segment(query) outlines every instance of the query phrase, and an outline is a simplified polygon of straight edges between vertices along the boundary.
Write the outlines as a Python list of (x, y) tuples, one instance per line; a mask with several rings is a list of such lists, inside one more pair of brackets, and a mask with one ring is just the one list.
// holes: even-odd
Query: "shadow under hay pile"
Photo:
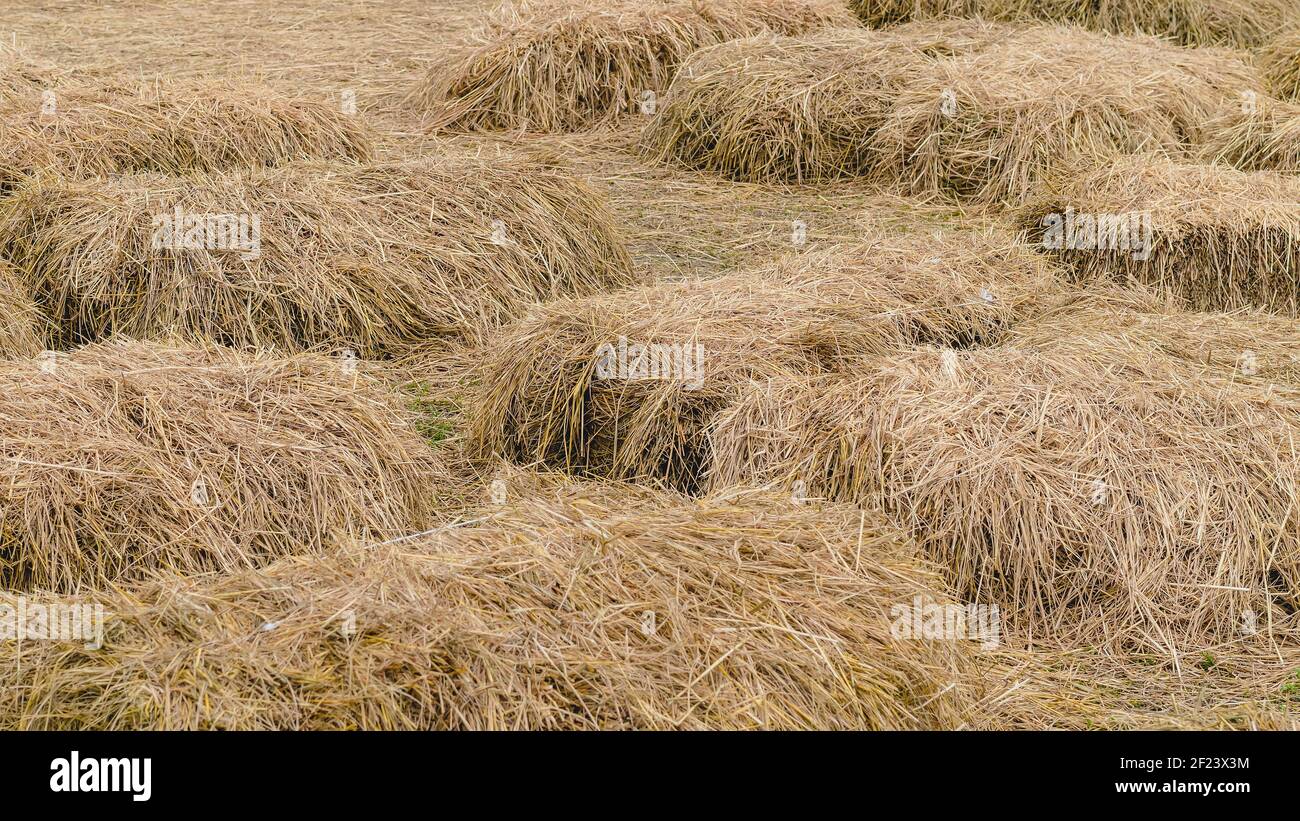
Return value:
[(964, 232), (942, 238), (896, 237), (791, 256), (766, 268), (707, 280), (657, 284), (544, 305), (504, 330), (487, 352), (471, 434), (472, 448), (481, 456), (499, 454), (516, 461), (614, 478), (657, 478), (691, 491), (708, 460), (706, 432), (716, 414), (756, 381), (839, 370), (844, 363), (922, 343), (969, 346), (995, 342), (1006, 328), (1062, 298), (1062, 287), (1045, 258), (999, 234), (981, 236)]
[(978, 642), (896, 638), (894, 608), (950, 602), (935, 571), (879, 517), (842, 506), (799, 505), (780, 497), (737, 490), (699, 502), (631, 486), (555, 483), (512, 497), (475, 522), (399, 543), (359, 546), (322, 557), (292, 557), (260, 571), (186, 578), (163, 574), (131, 590), (95, 596), (109, 614), (103, 650), (86, 650), (80, 642), (37, 642), (0, 644), (0, 720), (6, 727), (130, 729), (742, 729), (900, 729), (956, 727), (965, 721), (979, 675), (971, 660)]
[(1261, 307), (1294, 315), (1300, 307), (1300, 179), (1268, 172), (1243, 172), (1217, 165), (1184, 164), (1153, 156), (1130, 156), (1106, 165), (1069, 171), (1048, 182), (1016, 216), (1030, 243), (1046, 243), (1050, 250), (1081, 282), (1114, 281), (1120, 284), (1137, 283), (1165, 290), (1197, 309), (1210, 310)]
[(958, 594), (992, 599), (1015, 630), (1037, 642), (1145, 650), (1164, 654), (1229, 641), (1252, 613), (1265, 636), (1300, 603), (1300, 394), (1279, 395), (1271, 386), (1203, 380), (1203, 370), (1150, 350), (1126, 356), (1102, 339), (1080, 338), (1048, 350), (1002, 347), (963, 352), (926, 349), (888, 358), (849, 377), (782, 380), (760, 388), (720, 415), (713, 436), (713, 483), (803, 484), (809, 496), (883, 508), (949, 571)]
[(765, 32), (794, 34), (825, 27), (855, 27), (856, 21), (842, 3), (835, 0), (644, 0), (608, 0), (596, 6), (561, 0), (499, 9), (476, 35), (472, 46), (438, 61), (419, 88), (412, 93), (410, 102), (429, 112), (433, 127), (476, 130), (574, 131), (605, 123), (653, 104), (649, 95), (663, 93), (681, 61), (700, 47)]
[(83, 181), (44, 177), (0, 202), (0, 246), (53, 324), (51, 347), (61, 348), (123, 334), (139, 338), (169, 333), (237, 346), (273, 346), (295, 351), (323, 346), (350, 347), (363, 357), (381, 356), (428, 339), (472, 337), (519, 314), (534, 302), (633, 283), (632, 264), (600, 196), (585, 184), (551, 164), (522, 159), (442, 157), (401, 163), (359, 165), (306, 165), (182, 177), (147, 174)]
[(399, 396), (332, 359), (307, 355), (285, 358), (224, 350), (121, 341), (90, 346), (66, 355), (0, 362), (0, 427), (5, 431), (5, 454), (0, 463), (0, 589), (72, 592), (142, 575), (149, 569), (234, 571), (285, 555), (311, 552), (357, 538), (391, 537), (428, 526), (434, 519), (439, 484), (450, 474), (415, 430), (413, 416)]

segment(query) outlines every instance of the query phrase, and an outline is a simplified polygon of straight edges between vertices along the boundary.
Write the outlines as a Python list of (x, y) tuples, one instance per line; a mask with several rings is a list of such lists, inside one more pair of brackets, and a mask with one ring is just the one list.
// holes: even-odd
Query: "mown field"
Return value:
[[(516, 4), (390, 0), (12, 2), (0, 31), (0, 721), (2, 729), (1296, 729), (1300, 714), (1300, 10), (1286, 0), (1078, 3), (1071, 0), (602, 0)], [(67, 606), (99, 607), (98, 641), (31, 626)]]

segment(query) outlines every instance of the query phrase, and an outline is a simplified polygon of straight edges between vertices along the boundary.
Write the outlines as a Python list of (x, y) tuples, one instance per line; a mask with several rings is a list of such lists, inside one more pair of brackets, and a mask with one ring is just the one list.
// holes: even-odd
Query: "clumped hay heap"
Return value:
[[(1060, 174), (1019, 211), (1018, 220), (1031, 243), (1050, 237), (1052, 219), (1061, 219), (1064, 248), (1053, 253), (1070, 266), (1074, 276), (1083, 281), (1114, 280), (1121, 284), (1135, 282), (1166, 290), (1198, 309), (1221, 310), (1255, 306), (1296, 314), (1300, 300), (1300, 179), (1267, 172), (1247, 173), (1216, 165), (1182, 164), (1152, 156), (1132, 156), (1104, 165)], [(1092, 235), (1105, 232), (1088, 229), (1089, 219), (1078, 220), (1077, 215), (1097, 215), (1150, 215), (1150, 259), (1142, 259), (1140, 251), (1098, 249)], [(1075, 231), (1067, 230), (1066, 209), (1073, 209)]]
[[(43, 178), (0, 202), (0, 252), (11, 258), (55, 326), (54, 346), (63, 347), (119, 334), (142, 337), (171, 333), (238, 346), (274, 346), (296, 351), (323, 345), (350, 347), (364, 357), (390, 354), (397, 348), (431, 338), (471, 336), (519, 314), (536, 301), (632, 283), (631, 263), (600, 196), (553, 164), (523, 158), (445, 158), (359, 166), (301, 165), (180, 178), (149, 174), (90, 181)], [(178, 207), (187, 215), (228, 214), (260, 219), (260, 251), (156, 246), (155, 217), (173, 215)], [(188, 228), (172, 235), (178, 245)]]
[(432, 521), (437, 484), (445, 470), (413, 428), (409, 410), (391, 392), (353, 373), (336, 360), (314, 356), (287, 358), (240, 354), (217, 348), (188, 348), (123, 341), (92, 346), (53, 358), (0, 362), (0, 424), (6, 439), (0, 466), (0, 589), (71, 591), (140, 575), (151, 568), (236, 570), (289, 554), (315, 551), (357, 537), (383, 537), (416, 530)]
[(502, 7), (477, 34), (471, 48), (438, 61), (411, 100), (431, 112), (434, 127), (479, 130), (571, 131), (586, 128), (638, 110), (645, 92), (663, 93), (681, 61), (700, 47), (766, 32), (797, 34), (822, 27), (855, 26), (855, 20), (841, 1), (827, 0), (655, 0), (648, 2), (614, 0), (593, 6), (564, 1)]
[(979, 201), (1020, 200), (1046, 172), (1075, 157), (1109, 157), (1154, 148), (1184, 153), (1206, 120), (1248, 91), (1260, 94), (1257, 73), (1232, 53), (1208, 49), (1188, 50), (1148, 37), (1110, 37), (1067, 26), (1008, 26), (973, 21), (914, 24), (887, 31), (825, 31), (792, 38), (762, 37), (735, 41), (699, 51), (686, 62), (642, 138), (646, 151), (656, 158), (746, 181), (815, 181), (862, 175), (920, 196), (941, 194)]
[(1281, 31), (1259, 50), (1259, 59), (1262, 70), (1274, 94), (1279, 97), (1300, 102), (1300, 21)]
[(1227, 163), (1245, 171), (1276, 171), (1300, 175), (1300, 105), (1262, 98), (1227, 108), (1222, 114), (1206, 124), (1203, 137), (1203, 158), (1209, 162)]
[(1145, 648), (1163, 652), (1234, 638), (1247, 613), (1255, 613), (1263, 634), (1300, 603), (1300, 416), (1297, 404), (1262, 386), (1203, 383), (1174, 360), (1144, 355), (1125, 361), (1080, 339), (1074, 346), (1047, 352), (1011, 347), (959, 352), (928, 349), (893, 358), (848, 379), (784, 380), (759, 389), (720, 416), (714, 439), (714, 482), (805, 483), (808, 495), (881, 507), (920, 542), (927, 554), (948, 567), (958, 593), (999, 604), (1014, 627), (1039, 641)]
[(34, 356), (42, 350), (44, 326), (29, 294), (11, 266), (6, 262), (0, 259), (0, 359)]
[(225, 83), (172, 83), (135, 89), (89, 86), (56, 89), (54, 113), (44, 113), (39, 92), (5, 103), (0, 121), (0, 190), (7, 189), (46, 169), (70, 176), (91, 177), (145, 171), (173, 174), (281, 164), (305, 159), (363, 161), (373, 156), (372, 135), (359, 121), (326, 102), (289, 97), (268, 87)]
[[(915, 48), (896, 35), (869, 31), (835, 30), (794, 37), (758, 37), (725, 43), (693, 54), (686, 62), (641, 138), (645, 149), (652, 157), (744, 181), (815, 181), (866, 173), (877, 160), (869, 137), (882, 125), (894, 98), (933, 62), (922, 49), (933, 52), (941, 48), (932, 35)], [(949, 47), (960, 47), (960, 38), (953, 37)]]
[(96, 597), (111, 615), (103, 651), (87, 651), (80, 643), (29, 642), (0, 644), (0, 717), (10, 727), (134, 729), (741, 729), (899, 729), (957, 727), (969, 706), (972, 643), (894, 639), (890, 609), (915, 599), (945, 603), (937, 575), (881, 519), (844, 507), (802, 506), (768, 495), (740, 491), (698, 502), (630, 486), (558, 485), (512, 499), (478, 524), (448, 528), (414, 540), (283, 560), (261, 571), (187, 579), (167, 575), (133, 590)]
[(974, 53), (939, 61), (901, 88), (879, 130), (867, 132), (874, 179), (916, 195), (943, 195), (963, 200), (1019, 204), (1047, 174), (1075, 162), (1094, 161), (1104, 165), (1125, 152), (1160, 150), (1179, 156), (1188, 152), (1205, 121), (1249, 91), (1263, 96), (1255, 71), (1233, 54), (1209, 49), (1183, 49), (1152, 38), (1105, 36), (1066, 26), (1026, 28)]
[[(470, 439), (473, 452), (600, 476), (661, 479), (691, 491), (708, 459), (706, 431), (715, 415), (742, 394), (747, 385), (783, 376), (832, 372), (849, 360), (888, 353), (911, 344), (977, 345), (996, 340), (1005, 328), (1039, 311), (1060, 292), (1052, 269), (1040, 255), (1012, 244), (1005, 236), (960, 234), (942, 240), (925, 237), (892, 238), (793, 256), (768, 268), (706, 280), (661, 284), (545, 305), (507, 329), (487, 353)], [(609, 366), (603, 380), (597, 366)], [(634, 346), (646, 346), (640, 359)]]
[(952, 17), (981, 17), (993, 20), (1016, 21), (1038, 20), (1076, 24), (1101, 31), (1123, 34), (1146, 33), (1170, 38), (1182, 45), (1226, 45), (1250, 48), (1265, 42), (1274, 31), (1279, 21), (1295, 14), (1294, 5), (1288, 0), (1105, 0), (1101, 2), (1080, 0), (850, 0), (849, 5), (864, 22), (873, 25), (888, 25), (902, 21)]
[(1300, 388), (1300, 320), (1257, 310), (1241, 310), (1229, 313), (1204, 313), (1183, 310), (1150, 292), (1103, 289), (1056, 306), (1011, 328), (1006, 335), (1006, 344), (1048, 350), (1070, 350), (1083, 343), (1091, 355), (1105, 355), (1108, 359), (1123, 361), (1136, 357), (1173, 358), (1197, 370), (1200, 379), (1216, 378)]

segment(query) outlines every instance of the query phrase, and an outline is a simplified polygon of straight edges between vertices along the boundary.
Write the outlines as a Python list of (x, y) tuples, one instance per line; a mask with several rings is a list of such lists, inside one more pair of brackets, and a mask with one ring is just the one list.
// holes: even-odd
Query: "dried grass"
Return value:
[[(1133, 156), (1105, 165), (1060, 174), (1019, 211), (1018, 221), (1032, 243), (1044, 239), (1049, 215), (1065, 215), (1067, 208), (1084, 215), (1149, 214), (1151, 227), (1149, 260), (1132, 250), (1073, 248), (1067, 236), (1064, 248), (1052, 251), (1080, 281), (1134, 282), (1166, 290), (1199, 310), (1229, 310), (1251, 306), (1295, 314), (1300, 304), (1300, 179), (1267, 172), (1248, 173), (1213, 165), (1181, 164), (1157, 157)], [(1086, 229), (1080, 229), (1082, 245), (1089, 245)]]
[(1117, 290), (1093, 292), (1044, 312), (1009, 329), (1005, 344), (1068, 352), (1082, 344), (1090, 353), (1105, 353), (1120, 362), (1137, 358), (1173, 358), (1195, 370), (1197, 379), (1243, 381), (1261, 386), (1276, 385), (1283, 389), (1300, 389), (1300, 320), (1257, 310), (1241, 310), (1229, 313), (1206, 313), (1187, 311), (1149, 292)]
[(1300, 654), (1294, 647), (1271, 642), (1261, 633), (1249, 634), (1243, 621), (1241, 633), (1230, 639), (1162, 656), (1141, 653), (1114, 654), (1084, 649), (1046, 650), (1040, 647), (1028, 652), (1004, 652), (1008, 662), (998, 673), (1017, 686), (1011, 696), (991, 701), (980, 717), (980, 727), (1004, 730), (1031, 729), (1099, 730), (1300, 730)]
[(1081, 25), (1095, 30), (1119, 34), (1145, 33), (1167, 37), (1182, 45), (1223, 45), (1249, 48), (1265, 42), (1281, 20), (1295, 15), (1295, 6), (1288, 0), (1112, 0), (1085, 2), (1078, 0), (850, 0), (850, 6), (865, 23), (878, 26), (909, 20), (955, 17), (981, 17), (992, 20), (1015, 21), (1038, 20)]
[(23, 357), (34, 356), (42, 350), (44, 325), (30, 295), (13, 269), (7, 262), (0, 260), (0, 358)]
[(433, 519), (438, 484), (447, 471), (414, 429), (412, 414), (395, 394), (328, 358), (237, 354), (227, 350), (118, 341), (88, 347), (56, 358), (0, 362), (0, 424), (6, 443), (0, 467), (0, 589), (72, 592), (140, 576), (150, 569), (237, 571), (285, 555), (313, 552), (358, 538), (387, 537), (428, 525)]
[[(998, 235), (965, 235), (895, 238), (790, 256), (768, 268), (701, 281), (658, 284), (545, 305), (504, 331), (486, 355), (470, 438), (473, 452), (588, 474), (620, 478), (657, 478), (691, 491), (708, 459), (706, 432), (716, 414), (739, 397), (750, 383), (780, 377), (838, 370), (845, 361), (925, 342), (962, 346), (994, 342), (1006, 328), (1061, 296), (1054, 274), (1043, 258)], [(618, 346), (621, 336), (631, 345), (676, 345), (703, 352), (698, 380), (683, 371), (669, 374), (678, 378), (597, 378), (600, 345)]]
[(741, 180), (807, 182), (862, 175), (911, 194), (952, 196), (981, 202), (1020, 201), (1047, 171), (1079, 158), (1108, 158), (1142, 149), (1185, 153), (1208, 118), (1261, 84), (1254, 70), (1234, 54), (1210, 49), (1186, 50), (1152, 38), (1106, 36), (1067, 26), (1001, 26), (975, 21), (914, 24), (887, 31), (827, 31), (791, 38), (770, 37), (739, 40), (699, 51), (686, 62), (642, 139), (650, 156)]
[(1263, 96), (1256, 72), (1234, 54), (1210, 49), (1182, 49), (1152, 38), (1106, 36), (1067, 26), (1026, 28), (972, 54), (939, 61), (930, 70), (906, 83), (893, 100), (888, 117), (879, 128), (861, 133), (871, 141), (873, 179), (916, 195), (941, 196), (986, 203), (1020, 204), (1049, 173), (1086, 161), (1104, 164), (1125, 153), (1158, 150), (1180, 157), (1192, 149), (1204, 122), (1249, 91)]
[(1279, 97), (1300, 103), (1300, 22), (1279, 32), (1258, 50), (1260, 65), (1273, 93)]
[(52, 85), (55, 79), (55, 73), (51, 67), (35, 62), (24, 52), (13, 48), (8, 44), (0, 43), (0, 107), (9, 105), (12, 100), (40, 93), (44, 89)]
[[(586, 185), (550, 163), (524, 158), (446, 158), (359, 166), (298, 165), (223, 174), (180, 177), (141, 175), (89, 181), (43, 178), (0, 202), (0, 248), (13, 262), (55, 326), (52, 347), (64, 347), (120, 334), (143, 338), (168, 332), (238, 346), (275, 346), (294, 351), (323, 346), (350, 347), (363, 356), (379, 356), (430, 338), (471, 337), (522, 312), (536, 301), (632, 283), (631, 263), (600, 197)], [(229, 214), (260, 218), (260, 256), (233, 250), (155, 247), (154, 217), (173, 214), (178, 207), (188, 215)]]
[(595, 7), (564, 0), (516, 6), (506, 4), (487, 20), (468, 48), (451, 53), (436, 63), (423, 83), (411, 95), (410, 102), (430, 112), (432, 127), (477, 130), (575, 131), (606, 123), (639, 110), (644, 92), (663, 93), (682, 59), (700, 47), (765, 32), (796, 34), (824, 27), (855, 26), (855, 20), (842, 3), (831, 0), (660, 0), (646, 3), (614, 0)]
[(959, 726), (977, 675), (969, 660), (972, 643), (894, 639), (889, 609), (919, 596), (943, 604), (936, 573), (878, 517), (843, 507), (799, 506), (772, 496), (738, 491), (699, 502), (628, 486), (554, 485), (512, 499), (475, 521), (410, 540), (343, 550), (326, 557), (293, 557), (261, 571), (190, 578), (163, 576), (135, 589), (97, 596), (111, 616), (103, 650), (91, 651), (74, 642), (0, 643), (0, 723), (21, 728), (224, 729), (904, 729)]
[(373, 135), (361, 122), (325, 102), (288, 96), (267, 86), (221, 82), (168, 83), (139, 87), (77, 85), (54, 89), (54, 113), (44, 113), (39, 92), (9, 100), (2, 108), (0, 123), (0, 190), (8, 190), (47, 169), (72, 177), (92, 177), (144, 171), (170, 174), (280, 165), (294, 160), (365, 161), (373, 156)]
[(852, 377), (781, 380), (759, 388), (720, 415), (712, 442), (711, 482), (804, 483), (809, 496), (882, 507), (949, 571), (958, 594), (999, 604), (1013, 628), (1039, 642), (1170, 652), (1233, 636), (1247, 613), (1255, 613), (1264, 636), (1300, 603), (1300, 403), (1263, 385), (1206, 383), (1174, 359), (1149, 355), (1126, 357), (1100, 340), (1077, 339), (1049, 351), (1004, 347), (961, 352), (926, 349), (885, 359)]
[[(924, 52), (895, 35), (869, 31), (835, 30), (794, 37), (759, 37), (734, 41), (696, 52), (684, 64), (642, 137), (643, 148), (651, 157), (738, 180), (809, 182), (867, 173), (878, 159), (869, 138), (882, 125), (896, 96), (934, 61)], [(938, 35), (931, 35), (921, 45), (936, 52)], [(960, 40), (954, 36), (948, 45), (959, 48)]]
[(1206, 125), (1204, 130), (1202, 158), (1208, 162), (1226, 163), (1246, 171), (1275, 171), (1300, 175), (1300, 105), (1260, 98), (1231, 107)]

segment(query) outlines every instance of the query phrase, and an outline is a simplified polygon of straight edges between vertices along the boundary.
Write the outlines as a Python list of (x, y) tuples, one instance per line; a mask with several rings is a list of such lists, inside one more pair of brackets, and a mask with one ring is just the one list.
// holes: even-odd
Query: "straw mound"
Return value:
[(1262, 70), (1276, 96), (1300, 102), (1300, 22), (1280, 32), (1259, 50), (1259, 57)]
[[(478, 456), (498, 454), (516, 461), (615, 478), (657, 478), (690, 492), (708, 458), (705, 431), (718, 411), (735, 400), (749, 383), (787, 375), (820, 373), (840, 368), (844, 361), (888, 353), (906, 345), (929, 342), (963, 347), (995, 341), (1007, 327), (1037, 312), (1061, 292), (1052, 271), (1038, 255), (996, 237), (959, 236), (951, 239), (899, 238), (796, 255), (765, 269), (702, 281), (667, 283), (546, 305), (506, 330), (486, 355), (470, 440)], [(650, 348), (638, 372), (635, 346), (672, 346), (691, 359), (670, 362), (669, 378), (650, 378), (650, 366), (672, 349)], [(602, 344), (629, 365), (621, 371), (613, 361), (602, 379)], [(618, 350), (621, 336), (630, 351), (625, 358)]]
[(516, 129), (566, 132), (586, 128), (638, 110), (646, 92), (662, 93), (683, 58), (700, 47), (765, 32), (794, 34), (825, 27), (857, 25), (844, 4), (828, 0), (676, 0), (648, 3), (617, 0), (594, 7), (562, 1), (525, 6), (522, 11), (507, 4), (477, 34), (472, 49), (441, 60), (411, 97), (414, 103), (432, 111), (434, 127), (483, 130)]
[(1037, 641), (1134, 646), (1165, 651), (1231, 637), (1251, 612), (1263, 632), (1300, 603), (1300, 457), (1300, 403), (1280, 399), (1265, 387), (1200, 382), (1174, 361), (1146, 355), (1126, 360), (1080, 339), (1073, 346), (1046, 352), (1005, 347), (965, 352), (925, 350), (889, 359), (851, 379), (778, 380), (720, 415), (714, 439), (713, 482), (805, 483), (808, 495), (884, 507), (898, 524), (913, 533), (927, 553), (948, 567), (958, 593), (992, 599)]
[[(813, 181), (865, 173), (876, 161), (868, 138), (882, 124), (896, 95), (934, 61), (922, 50), (941, 51), (942, 35), (935, 34), (912, 47), (905, 38), (882, 32), (835, 30), (788, 38), (760, 37), (734, 41), (696, 52), (683, 65), (658, 111), (641, 138), (645, 150), (657, 159), (746, 181)], [(961, 38), (952, 36), (946, 44), (960, 49)]]
[(1300, 320), (1260, 311), (1243, 310), (1230, 313), (1204, 313), (1185, 311), (1143, 292), (1096, 293), (1053, 308), (1008, 330), (1006, 344), (1049, 350), (1071, 350), (1083, 343), (1090, 354), (1102, 353), (1125, 360), (1143, 356), (1159, 358), (1172, 357), (1197, 370), (1197, 379), (1215, 378), (1300, 389)]
[(35, 356), (43, 347), (43, 326), (31, 298), (13, 269), (7, 262), (0, 260), (0, 358)]
[(179, 348), (115, 341), (53, 358), (0, 362), (0, 423), (5, 433), (5, 450), (0, 463), (0, 588), (69, 591), (138, 576), (150, 568), (234, 570), (288, 554), (315, 551), (353, 537), (392, 535), (426, 525), (433, 513), (433, 490), (444, 470), (417, 433), (401, 400), (328, 358), (239, 355), (219, 348)]
[(1046, 173), (1078, 161), (1096, 158), (1102, 165), (1121, 154), (1150, 149), (1184, 154), (1206, 120), (1250, 90), (1263, 97), (1255, 71), (1231, 53), (1206, 49), (1182, 49), (1152, 38), (1106, 36), (1061, 26), (1027, 28), (977, 52), (934, 63), (931, 69), (905, 84), (892, 103), (889, 115), (877, 131), (858, 132), (873, 139), (865, 151), (873, 158), (874, 179), (918, 195), (943, 195), (983, 202), (1020, 203)]
[(293, 98), (266, 87), (208, 83), (170, 84), (136, 90), (102, 87), (79, 87), (55, 90), (54, 113), (44, 113), (39, 93), (6, 103), (0, 123), (0, 190), (11, 188), (41, 170), (52, 169), (66, 175), (90, 177), (144, 171), (174, 174), (256, 166), (272, 166), (298, 159), (363, 161), (373, 154), (371, 133), (361, 123), (323, 102)]
[(1100, 3), (1075, 0), (850, 0), (849, 6), (870, 25), (887, 25), (905, 20), (950, 17), (981, 17), (994, 20), (1039, 20), (1077, 24), (1096, 30), (1122, 34), (1146, 33), (1168, 37), (1183, 45), (1227, 45), (1253, 47), (1266, 41), (1279, 21), (1296, 14), (1292, 0), (1109, 0)]
[[(1067, 209), (1073, 209), (1075, 231), (1059, 231), (1065, 247), (1050, 252), (1070, 265), (1075, 276), (1084, 281), (1112, 279), (1122, 284), (1130, 281), (1165, 289), (1198, 309), (1219, 310), (1256, 306), (1296, 314), (1300, 299), (1300, 179), (1266, 172), (1247, 173), (1213, 165), (1181, 164), (1147, 155), (1122, 158), (1107, 166), (1079, 169), (1059, 175), (1019, 211), (1018, 219), (1030, 242), (1051, 241), (1051, 219), (1065, 220)], [(1121, 215), (1137, 213), (1150, 215), (1150, 259), (1140, 259), (1141, 251), (1100, 248), (1078, 215)]]
[[(150, 174), (85, 182), (45, 178), (0, 201), (0, 251), (12, 259), (56, 327), (52, 347), (64, 347), (119, 334), (140, 337), (171, 333), (238, 346), (274, 346), (296, 351), (324, 345), (353, 347), (362, 357), (390, 354), (395, 348), (432, 337), (470, 336), (521, 313), (535, 301), (632, 283), (631, 262), (598, 194), (555, 166), (523, 159), (477, 159), (446, 157), (430, 161), (356, 166), (300, 166), (178, 178)], [(260, 219), (260, 251), (157, 246), (154, 219), (174, 214), (177, 207), (186, 215), (228, 214)]]
[(1206, 124), (1203, 137), (1204, 144), (1203, 157), (1206, 161), (1227, 163), (1246, 171), (1276, 171), (1300, 175), (1300, 106), (1269, 99), (1257, 99), (1252, 107), (1241, 105), (1229, 107), (1223, 114)]
[(698, 503), (632, 487), (558, 486), (496, 508), (487, 521), (396, 544), (360, 547), (324, 557), (293, 557), (258, 572), (190, 579), (163, 577), (128, 593), (99, 596), (110, 617), (103, 651), (45, 641), (0, 644), (0, 713), (7, 726), (122, 729), (596, 729), (812, 728), (895, 729), (956, 727), (966, 707), (973, 643), (893, 639), (890, 608), (921, 598), (943, 604), (936, 574), (881, 520), (844, 507), (796, 506), (786, 499), (742, 491)]

